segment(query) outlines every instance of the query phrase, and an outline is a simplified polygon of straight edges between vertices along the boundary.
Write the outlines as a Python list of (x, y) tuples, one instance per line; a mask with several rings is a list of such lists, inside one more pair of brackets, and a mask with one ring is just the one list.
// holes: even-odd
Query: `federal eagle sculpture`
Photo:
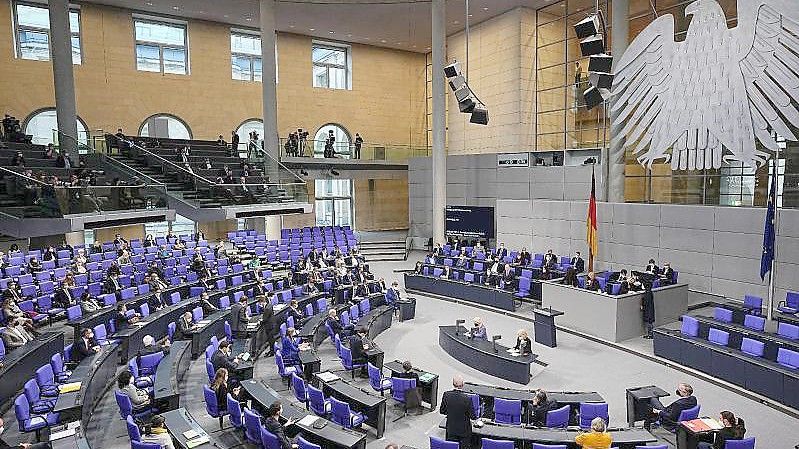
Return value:
[(739, 161), (755, 169), (769, 159), (770, 153), (762, 150), (778, 151), (777, 135), (792, 142), (797, 140), (796, 130), (799, 121), (799, 0), (737, 0), (738, 25), (728, 29), (724, 12), (716, 0), (698, 0), (686, 6), (685, 16), (692, 16), (684, 41), (676, 42), (673, 15), (664, 15), (656, 19), (638, 35), (615, 64), (611, 114), (614, 118), (614, 139), (624, 139), (623, 147), (632, 149), (640, 164), (649, 167), (657, 160), (670, 161), (672, 170), (719, 169), (723, 162)]

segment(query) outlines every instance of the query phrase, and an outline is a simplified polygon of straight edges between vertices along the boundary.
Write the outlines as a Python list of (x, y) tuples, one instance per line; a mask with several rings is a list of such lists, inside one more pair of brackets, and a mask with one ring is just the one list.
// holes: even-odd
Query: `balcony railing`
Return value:
[(349, 142), (335, 142), (331, 148), (326, 146), (326, 142), (321, 140), (300, 141), (280, 138), (280, 153), (281, 159), (291, 157), (335, 158), (370, 161), (384, 161), (400, 163), (407, 163), (408, 159), (414, 157), (425, 157), (431, 155), (431, 147), (421, 145), (417, 146), (406, 144), (388, 144), (365, 142), (359, 146)]

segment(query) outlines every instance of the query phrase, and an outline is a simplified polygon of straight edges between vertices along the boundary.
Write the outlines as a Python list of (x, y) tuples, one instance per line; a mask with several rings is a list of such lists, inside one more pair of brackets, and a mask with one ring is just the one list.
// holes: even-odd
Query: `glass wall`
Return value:
[(346, 89), (349, 87), (348, 54), (348, 47), (326, 44), (322, 44), (314, 43), (312, 49), (313, 77), (313, 86), (318, 87), (336, 89)]
[(315, 182), (315, 204), (316, 226), (352, 226), (354, 221), (353, 213), (352, 182), (350, 179), (317, 179)]
[[(56, 109), (49, 108), (37, 111), (27, 118), (24, 123), (24, 133), (33, 136), (32, 142), (35, 144), (46, 145), (51, 143), (55, 143), (54, 139), (58, 128), (57, 124)], [(78, 117), (77, 121), (78, 141), (83, 144), (88, 144), (88, 131), (86, 126), (82, 120)]]
[(314, 137), (314, 156), (319, 158), (324, 157), (324, 149), (331, 130), (334, 138), (333, 148), (337, 157), (346, 158), (350, 158), (350, 136), (347, 130), (338, 125), (332, 124), (328, 124), (319, 128)]
[(153, 20), (136, 18), (134, 22), (136, 40), (135, 45), (137, 65), (137, 69), (141, 71), (156, 72), (167, 74), (188, 74), (188, 63), (186, 33), (186, 23), (161, 22)]
[[(50, 34), (49, 12), (47, 6), (18, 2), (14, 4), (14, 19), (17, 57), (24, 59), (46, 61), (50, 60), (50, 50), (49, 46)], [(80, 14), (78, 10), (70, 10), (69, 15), (73, 64), (81, 64), (82, 60), (80, 40)]]
[(187, 140), (192, 138), (192, 134), (190, 129), (186, 123), (181, 119), (177, 117), (165, 114), (157, 114), (146, 119), (142, 124), (140, 128), (139, 135), (143, 137), (157, 137), (162, 138), (185, 139)]

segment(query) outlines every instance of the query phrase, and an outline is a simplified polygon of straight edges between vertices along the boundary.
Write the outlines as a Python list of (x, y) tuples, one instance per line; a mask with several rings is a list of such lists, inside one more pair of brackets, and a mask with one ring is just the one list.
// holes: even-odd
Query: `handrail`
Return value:
[(15, 176), (19, 176), (20, 177), (34, 182), (38, 184), (46, 186), (50, 186), (50, 184), (15, 171), (4, 167), (0, 167), (0, 170), (10, 173)]
[(123, 165), (125, 168), (134, 172), (139, 176), (143, 177), (148, 179), (156, 185), (161, 187), (165, 187), (163, 186), (167, 185), (150, 176), (139, 171), (134, 168), (122, 163), (122, 162), (113, 158), (107, 157), (105, 159), (108, 161), (112, 161), (116, 164)]
[(289, 169), (279, 160), (274, 158), (269, 152), (265, 151), (264, 152), (265, 154), (276, 163), (285, 170), (292, 175), (293, 175), (296, 180), (296, 183), (300, 183), (305, 184), (306, 181), (300, 176), (293, 171)]
[(182, 171), (191, 175), (194, 177), (199, 179), (208, 184), (216, 185), (216, 183), (207, 179), (202, 176), (197, 174), (192, 171), (187, 170), (183, 167), (148, 150), (138, 145), (131, 140), (119, 139), (131, 146), (137, 148), (137, 149), (166, 163), (177, 168)]

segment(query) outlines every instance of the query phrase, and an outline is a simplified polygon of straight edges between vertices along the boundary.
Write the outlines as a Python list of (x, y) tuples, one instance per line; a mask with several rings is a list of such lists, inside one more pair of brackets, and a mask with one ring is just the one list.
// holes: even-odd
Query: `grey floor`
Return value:
[[(750, 436), (757, 436), (757, 448), (790, 449), (799, 442), (798, 420), (717, 386), (620, 350), (564, 333), (559, 333), (559, 347), (551, 348), (535, 345), (534, 350), (549, 366), (535, 368), (533, 378), (526, 388), (542, 388), (552, 390), (593, 390), (603, 395), (610, 405), (611, 425), (623, 425), (625, 418), (625, 389), (634, 386), (656, 384), (670, 392), (678, 382), (685, 381), (693, 385), (704, 415), (716, 416), (720, 410), (731, 410), (746, 420)], [(418, 299), (416, 320), (403, 323), (396, 323), (375, 340), (386, 351), (386, 360), (408, 359), (420, 368), (440, 374), (440, 394), (447, 389), (453, 375), (461, 373), (467, 381), (513, 387), (520, 385), (489, 376), (465, 366), (444, 353), (437, 344), (438, 325), (453, 324), (456, 318), (483, 317), (491, 333), (507, 335), (505, 343), (509, 343), (519, 328), (530, 328), (530, 322), (445, 301), (414, 295)], [(372, 430), (367, 431), (369, 449), (382, 449), (390, 440), (422, 449), (428, 447), (428, 435), (442, 435), (437, 426), (442, 416), (434, 412), (416, 416), (409, 416), (395, 423), (387, 422), (385, 438), (377, 441)], [(251, 446), (243, 441), (243, 436), (230, 430), (229, 424), (220, 432), (217, 421), (206, 415), (200, 387), (206, 380), (202, 360), (193, 362), (186, 382), (181, 387), (181, 403), (210, 431), (221, 439), (225, 447)], [(119, 417), (113, 395), (109, 392), (95, 412), (87, 430), (93, 448), (120, 449), (130, 447), (124, 425)], [(388, 280), (403, 278), (393, 270), (411, 268), (421, 254), (414, 254), (405, 262), (373, 262), (372, 271)], [(255, 376), (281, 388), (272, 359), (261, 359), (256, 366)], [(326, 341), (319, 346), (323, 369), (341, 369), (332, 346)], [(16, 442), (16, 426), (12, 411), (6, 413), (6, 440)], [(651, 343), (642, 339), (625, 343), (639, 350), (651, 351)], [(388, 399), (388, 421), (399, 415)], [(285, 390), (284, 395), (288, 401), (291, 394)]]

